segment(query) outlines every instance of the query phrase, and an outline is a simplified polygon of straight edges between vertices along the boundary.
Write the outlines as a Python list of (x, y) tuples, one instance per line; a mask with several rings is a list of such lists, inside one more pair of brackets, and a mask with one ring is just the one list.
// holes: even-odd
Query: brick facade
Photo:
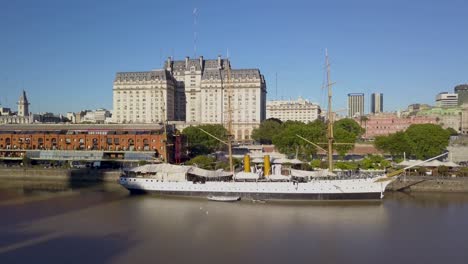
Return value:
[(116, 151), (154, 151), (164, 158), (165, 154), (165, 135), (159, 131), (130, 131), (126, 130), (110, 131), (74, 131), (70, 130), (52, 131), (43, 130), (45, 131), (0, 131), (0, 149), (25, 149), (30, 150), (34, 149), (51, 150), (93, 150)]

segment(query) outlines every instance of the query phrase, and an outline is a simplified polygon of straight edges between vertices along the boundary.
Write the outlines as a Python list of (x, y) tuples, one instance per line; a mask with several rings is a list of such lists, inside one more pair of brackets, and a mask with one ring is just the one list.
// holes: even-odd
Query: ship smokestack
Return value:
[(250, 157), (249, 155), (245, 155), (244, 158), (244, 172), (248, 172), (246, 173), (250, 172)]
[(270, 163), (270, 157), (269, 155), (265, 155), (264, 158), (264, 174), (265, 176), (269, 176), (270, 174), (270, 168), (271, 170)]

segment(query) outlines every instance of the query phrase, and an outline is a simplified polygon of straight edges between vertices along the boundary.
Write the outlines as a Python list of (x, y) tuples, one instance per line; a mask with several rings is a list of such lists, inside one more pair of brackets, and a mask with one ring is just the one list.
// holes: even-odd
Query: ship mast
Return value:
[(327, 76), (326, 85), (328, 89), (328, 111), (327, 109), (328, 121), (327, 126), (328, 150), (327, 154), (328, 158), (328, 167), (330, 172), (334, 171), (333, 170), (333, 140), (334, 142), (333, 133), (333, 124), (332, 103), (332, 83), (330, 83), (330, 67), (328, 55), (328, 51), (326, 48), (326, 66)]
[(231, 72), (229, 58), (227, 58), (227, 81), (228, 103), (228, 111), (227, 130), (228, 134), (227, 137), (227, 141), (229, 160), (230, 172), (234, 173), (233, 159), (232, 156), (232, 104), (231, 106), (232, 95), (233, 89), (231, 81)]

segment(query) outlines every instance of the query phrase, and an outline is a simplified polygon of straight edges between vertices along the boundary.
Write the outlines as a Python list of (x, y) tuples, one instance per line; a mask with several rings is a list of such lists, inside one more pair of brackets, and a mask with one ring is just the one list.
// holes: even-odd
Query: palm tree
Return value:
[(362, 128), (362, 122), (364, 122), (365, 126), (364, 124), (365, 132), (365, 136), (367, 139), (367, 122), (369, 119), (368, 117), (363, 115), (363, 116), (360, 117), (360, 124)]

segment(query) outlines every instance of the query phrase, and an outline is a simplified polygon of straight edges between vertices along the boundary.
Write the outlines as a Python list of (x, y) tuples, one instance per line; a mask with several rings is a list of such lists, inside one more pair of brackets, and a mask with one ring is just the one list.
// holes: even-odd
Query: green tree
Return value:
[(390, 162), (384, 159), (385, 158), (379, 155), (369, 155), (363, 159), (361, 163), (362, 165), (360, 166), (364, 169), (384, 169), (390, 167)]
[(409, 156), (412, 152), (410, 141), (407, 134), (403, 132), (398, 132), (388, 136), (377, 136), (374, 142), (374, 146), (378, 149), (387, 153), (390, 153), (394, 157), (402, 157), (404, 152)]
[(338, 144), (334, 145), (334, 149), (342, 156), (345, 156), (347, 152), (354, 148), (354, 144), (357, 139), (363, 134), (365, 130), (353, 119), (345, 118), (346, 119), (341, 119), (334, 123), (334, 137), (336, 143), (352, 143), (350, 144)]
[(436, 156), (440, 154), (445, 150), (448, 145), (450, 136), (449, 132), (438, 125), (432, 124), (417, 124), (415, 125), (411, 125), (405, 132), (408, 138), (411, 148), (411, 154), (415, 156), (419, 159), (425, 159)]
[(254, 129), (252, 132), (252, 139), (262, 144), (272, 144), (274, 135), (278, 133), (279, 133), (282, 128), (281, 124), (283, 123), (280, 120), (276, 119), (267, 119), (260, 124), (259, 128)]
[(310, 164), (312, 168), (322, 168), (322, 164), (323, 162), (321, 160), (315, 159), (311, 161)]
[(450, 133), (451, 136), (455, 136), (458, 135), (458, 132), (454, 129), (452, 127), (448, 127), (446, 130)]
[(449, 170), (449, 168), (445, 166), (442, 165), (438, 167), (437, 170), (439, 175), (442, 176), (446, 176), (448, 174)]
[(442, 128), (441, 126), (433, 124), (416, 124), (411, 126), (404, 132), (400, 132), (387, 136), (377, 137), (374, 143), (377, 148), (392, 155), (401, 157), (404, 151), (408, 156), (412, 156), (419, 159), (425, 159), (439, 155), (445, 150), (449, 142), (450, 132)]
[[(228, 171), (230, 170), (229, 161), (227, 160), (223, 161), (220, 161), (216, 162), (214, 169), (222, 169), (226, 171)], [(237, 158), (233, 158), (233, 165), (235, 170), (241, 167), (242, 161), (242, 160)]]
[(417, 170), (418, 175), (423, 176), (425, 176), (427, 171), (427, 170), (426, 168), (421, 166), (422, 167), (418, 167)]
[(225, 149), (226, 147), (225, 145), (214, 138), (208, 135), (200, 129), (200, 128), (217, 137), (222, 140), (227, 140), (227, 130), (221, 125), (215, 124), (217, 125), (207, 125), (193, 126), (185, 128), (181, 133), (187, 137), (189, 156), (194, 157), (199, 155), (203, 155), (211, 153), (215, 151)]
[(356, 170), (358, 167), (358, 163), (352, 162), (336, 162), (335, 167), (339, 169), (346, 170)]
[(317, 153), (317, 148), (296, 136), (299, 135), (313, 142), (324, 142), (326, 138), (326, 133), (325, 135), (326, 128), (324, 123), (320, 121), (316, 121), (305, 124), (301, 122), (293, 121), (288, 121), (282, 124), (282, 129), (277, 133), (273, 137), (272, 142), (280, 152), (285, 154), (289, 156), (294, 156), (297, 154), (298, 158), (305, 159), (309, 159), (311, 155)]
[(200, 155), (193, 158), (186, 162), (187, 165), (193, 165), (203, 169), (206, 169), (210, 170), (214, 169), (216, 159), (213, 157), (208, 156), (204, 155)]

